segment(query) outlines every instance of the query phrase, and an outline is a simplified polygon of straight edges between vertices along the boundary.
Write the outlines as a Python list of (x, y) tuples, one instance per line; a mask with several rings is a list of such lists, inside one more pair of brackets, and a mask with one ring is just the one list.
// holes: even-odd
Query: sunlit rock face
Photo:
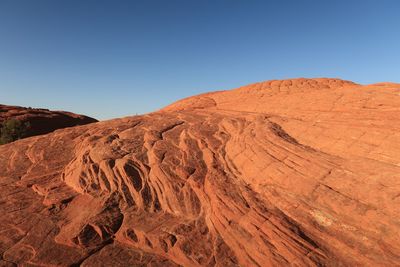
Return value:
[(184, 99), (153, 113), (59, 130), (50, 134), (25, 139), (0, 147), (0, 265), (56, 266), (305, 266), (396, 266), (400, 259), (400, 85), (387, 83), (364, 86), (336, 79), (295, 79), (259, 83), (232, 90), (215, 92)]

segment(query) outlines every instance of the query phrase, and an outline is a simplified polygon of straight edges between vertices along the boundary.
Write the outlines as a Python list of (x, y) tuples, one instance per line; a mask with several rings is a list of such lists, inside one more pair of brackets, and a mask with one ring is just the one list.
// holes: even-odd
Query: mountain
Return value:
[(235, 89), (204, 94), (184, 99), (153, 113), (63, 129), (52, 133), (20, 140), (0, 147), (0, 256), (0, 265), (55, 266), (370, 266), (397, 266), (400, 258), (400, 84), (388, 83), (361, 85), (342, 80), (321, 78), (266, 81)]
[(86, 116), (63, 111), (51, 111), (47, 109), (30, 108), (15, 106), (0, 105), (0, 130), (4, 123), (11, 120), (15, 122), (16, 121), (24, 127), (22, 137), (27, 137), (44, 134), (63, 128), (97, 122), (97, 120)]

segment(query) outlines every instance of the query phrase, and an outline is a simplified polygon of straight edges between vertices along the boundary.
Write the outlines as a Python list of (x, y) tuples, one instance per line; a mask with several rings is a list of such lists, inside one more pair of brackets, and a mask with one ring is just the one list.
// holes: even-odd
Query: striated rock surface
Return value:
[(0, 265), (11, 266), (314, 266), (400, 266), (400, 84), (386, 83), (364, 86), (336, 79), (295, 79), (259, 83), (232, 90), (205, 94), (182, 100), (154, 113), (59, 130), (47, 135), (28, 138), (0, 147)]
[(28, 108), (16, 106), (9, 106), (0, 104), (0, 129), (4, 121), (11, 119), (19, 120), (24, 123), (29, 123), (26, 134), (27, 137), (49, 133), (55, 130), (68, 127), (79, 125), (84, 125), (90, 123), (97, 122), (97, 120), (86, 116), (64, 111), (51, 111), (47, 109)]

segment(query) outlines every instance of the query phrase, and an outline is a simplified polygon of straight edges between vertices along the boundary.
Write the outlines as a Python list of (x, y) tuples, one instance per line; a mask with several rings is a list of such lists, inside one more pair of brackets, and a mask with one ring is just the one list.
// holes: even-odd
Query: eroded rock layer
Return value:
[(398, 266), (400, 258), (400, 98), (400, 85), (387, 83), (365, 86), (334, 79), (298, 79), (264, 82), (233, 90), (206, 94), (185, 99), (154, 113), (60, 130), (44, 136), (33, 137), (0, 147), (0, 261), (0, 265), (11, 266), (22, 264), (35, 266), (252, 266)]

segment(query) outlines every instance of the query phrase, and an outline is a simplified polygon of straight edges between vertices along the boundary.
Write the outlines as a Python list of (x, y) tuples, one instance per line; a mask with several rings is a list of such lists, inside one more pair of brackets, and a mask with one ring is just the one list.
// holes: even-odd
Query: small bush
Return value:
[(24, 123), (18, 120), (14, 119), (11, 119), (4, 121), (2, 126), (0, 130), (0, 144), (4, 144), (9, 143), (27, 136), (27, 130), (30, 126), (29, 122)]

